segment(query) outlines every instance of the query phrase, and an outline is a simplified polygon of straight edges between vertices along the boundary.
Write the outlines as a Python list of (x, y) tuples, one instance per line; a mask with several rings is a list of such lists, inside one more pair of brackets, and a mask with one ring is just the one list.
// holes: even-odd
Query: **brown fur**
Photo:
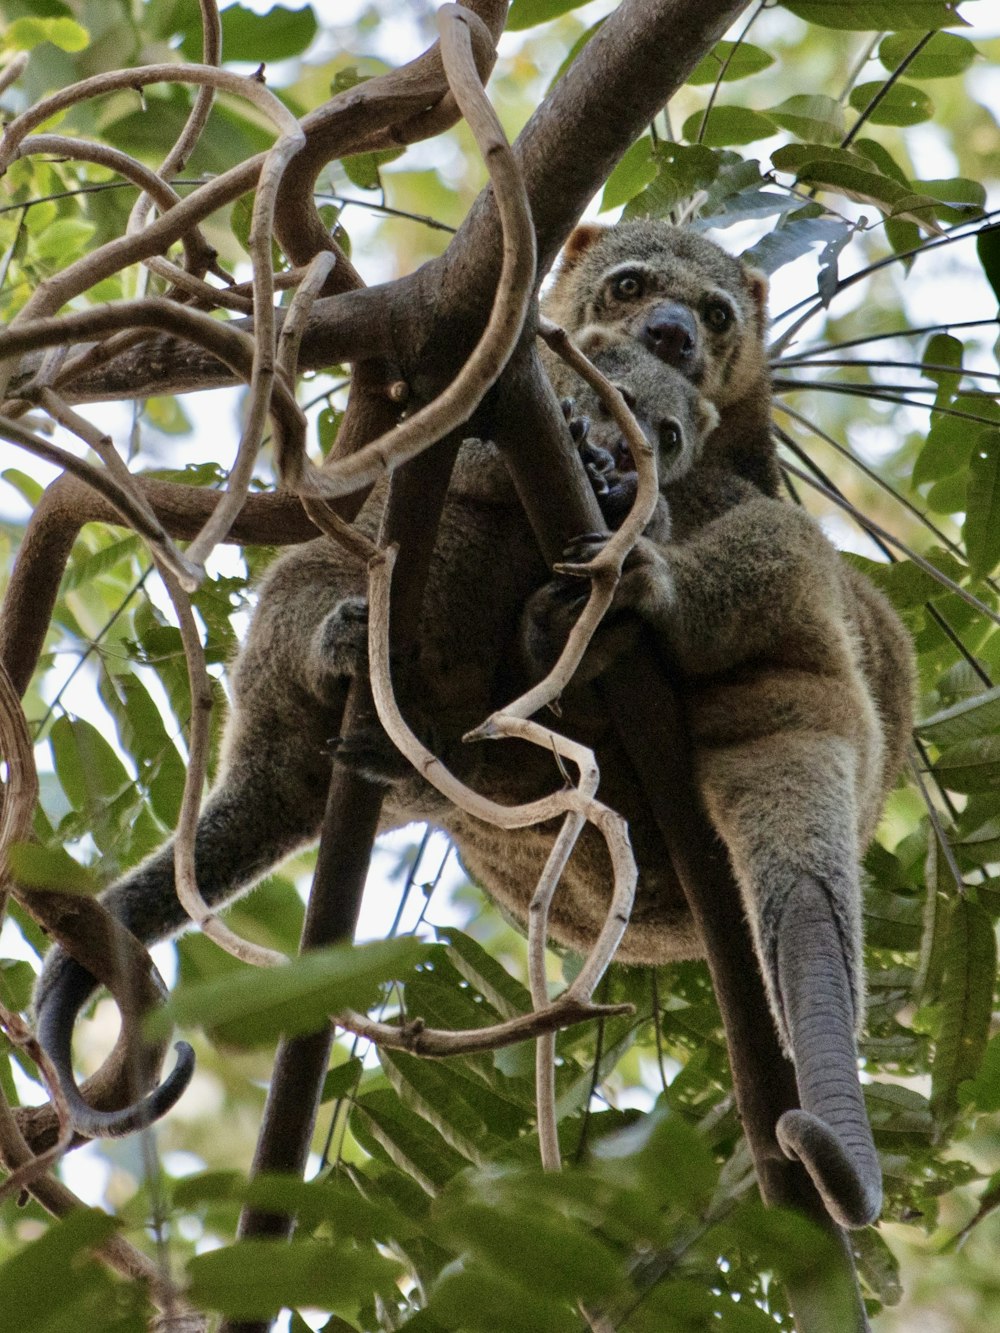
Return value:
[[(665, 299), (690, 309), (699, 331), (698, 358), (683, 373), (722, 418), (687, 475), (670, 479), (656, 521), (623, 585), (620, 606), (640, 611), (683, 667), (704, 794), (745, 886), (772, 847), (792, 844), (803, 859), (824, 842), (826, 822), (842, 830), (830, 851), (853, 868), (843, 897), (846, 928), (857, 948), (857, 857), (898, 763), (909, 706), (909, 659), (899, 624), (869, 585), (849, 574), (811, 520), (776, 500), (777, 474), (769, 431), (763, 278), (700, 238), (653, 222), (575, 234), (548, 301), (548, 312), (578, 335), (617, 347), (644, 342), (644, 318)], [(281, 556), (264, 579), (249, 635), (232, 673), (233, 699), (220, 777), (199, 823), (196, 859), (200, 889), (210, 905), (221, 905), (318, 832), (348, 678), (358, 670), (364, 572), (359, 564), (323, 539)], [(462, 447), (426, 591), (420, 658), (412, 689), (401, 671), (407, 714), (460, 776), (494, 799), (523, 801), (559, 782), (550, 755), (517, 742), (462, 747), (459, 736), (519, 688), (513, 646), (523, 606), (548, 575), (502, 464), (492, 447), (473, 441)], [(596, 747), (602, 771), (601, 797), (629, 819), (640, 875), (634, 912), (619, 955), (627, 962), (653, 962), (697, 956), (702, 949), (642, 792), (603, 713), (583, 689), (567, 702), (566, 725)], [(388, 784), (383, 828), (427, 817), (453, 835), (467, 869), (496, 899), (522, 917), (551, 845), (552, 828), (501, 833), (454, 811), (411, 772)], [(589, 828), (569, 862), (550, 917), (553, 937), (579, 949), (589, 946), (607, 911), (610, 875), (603, 843)], [(173, 889), (172, 844), (168, 844), (105, 894), (107, 906), (144, 941), (161, 938), (186, 924)], [(686, 430), (706, 419), (677, 372), (648, 356), (630, 363), (642, 417), (659, 419), (664, 394)], [(621, 303), (606, 291), (607, 268), (640, 267), (649, 300)], [(40, 983), (37, 1003), (56, 1002), (69, 959), (54, 949)], [(814, 812), (822, 821), (816, 829), (795, 803), (812, 778), (836, 773)], [(376, 736), (368, 753), (356, 737), (342, 757), (368, 771), (382, 772), (385, 759)], [(374, 533), (382, 497), (376, 491), (362, 513), (361, 526)], [(725, 331), (712, 327), (711, 307), (722, 300), (733, 314)], [(747, 890), (752, 920), (764, 919), (766, 908)], [(557, 389), (571, 388), (565, 370), (552, 368)], [(573, 383), (580, 404), (596, 416), (596, 405)], [(788, 755), (801, 749), (800, 780)]]
[[(854, 984), (859, 1022), (863, 1007), (859, 863), (902, 762), (912, 718), (912, 646), (894, 611), (866, 580), (842, 562), (816, 523), (799, 508), (776, 499), (774, 450), (765, 426), (769, 394), (763, 348), (763, 279), (698, 236), (669, 231), (657, 223), (637, 223), (607, 231), (589, 229), (575, 238), (553, 288), (549, 312), (585, 337), (603, 325), (629, 334), (637, 361), (654, 359), (646, 328), (664, 301), (678, 301), (692, 312), (707, 350), (689, 368), (695, 381), (720, 410), (721, 421), (692, 470), (664, 487), (673, 527), (670, 543), (651, 530), (635, 549), (616, 596), (615, 611), (634, 611), (653, 628), (669, 662), (681, 671), (680, 689), (695, 749), (697, 777), (712, 820), (730, 852), (780, 1029), (784, 1026), (775, 979), (775, 934), (785, 896), (802, 872), (819, 877), (831, 899)], [(566, 633), (565, 591), (557, 580), (532, 596), (521, 632), (536, 671), (543, 668)], [(621, 956), (653, 961), (679, 953), (672, 920), (654, 920), (627, 933)], [(703, 313), (722, 293), (732, 301), (733, 319), (725, 334), (711, 332)], [(610, 285), (623, 270), (642, 275), (640, 298), (616, 300)]]

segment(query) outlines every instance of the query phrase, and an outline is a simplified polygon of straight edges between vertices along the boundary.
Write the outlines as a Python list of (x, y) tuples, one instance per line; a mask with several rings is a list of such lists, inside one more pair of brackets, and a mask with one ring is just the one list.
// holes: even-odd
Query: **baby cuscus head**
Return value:
[[(686, 473), (699, 458), (703, 442), (719, 422), (717, 412), (680, 371), (667, 364), (626, 333), (613, 329), (590, 327), (575, 338), (575, 343), (622, 395), (656, 454), (660, 487)], [(634, 472), (635, 465), (626, 441), (600, 393), (579, 379), (573, 397), (573, 416), (588, 421), (587, 443), (591, 448), (605, 450), (618, 473)]]

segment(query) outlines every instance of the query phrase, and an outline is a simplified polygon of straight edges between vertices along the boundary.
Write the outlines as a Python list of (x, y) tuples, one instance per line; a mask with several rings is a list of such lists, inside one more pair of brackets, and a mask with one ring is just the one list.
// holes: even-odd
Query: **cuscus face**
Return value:
[[(715, 409), (703, 399), (692, 383), (679, 371), (626, 334), (591, 327), (574, 341), (621, 393), (650, 444), (656, 451), (660, 486), (688, 471), (699, 458), (704, 440), (719, 421)], [(627, 444), (609, 410), (596, 391), (582, 383), (574, 398), (574, 413), (589, 420), (588, 442), (609, 452), (619, 473), (633, 471), (635, 466)]]
[(636, 221), (609, 228), (584, 224), (571, 235), (545, 305), (547, 312), (576, 338), (593, 327), (618, 332), (637, 342), (696, 386), (704, 397), (721, 409), (740, 398), (760, 376), (766, 316), (767, 278), (696, 233), (670, 227), (661, 222)]

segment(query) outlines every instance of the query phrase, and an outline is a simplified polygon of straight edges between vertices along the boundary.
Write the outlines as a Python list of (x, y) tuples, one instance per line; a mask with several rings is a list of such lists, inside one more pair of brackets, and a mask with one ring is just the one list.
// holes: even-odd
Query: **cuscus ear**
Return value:
[(609, 229), (598, 223), (584, 223), (577, 226), (568, 239), (562, 253), (561, 268), (565, 271), (576, 266), (594, 243)]
[(591, 324), (585, 326), (574, 335), (572, 341), (585, 356), (592, 359), (613, 343), (623, 341), (620, 337), (616, 338), (612, 331), (605, 326), (597, 324)]
[(759, 314), (766, 319), (769, 290), (769, 279), (763, 271), (753, 267), (745, 266), (745, 276), (749, 292), (757, 307)]

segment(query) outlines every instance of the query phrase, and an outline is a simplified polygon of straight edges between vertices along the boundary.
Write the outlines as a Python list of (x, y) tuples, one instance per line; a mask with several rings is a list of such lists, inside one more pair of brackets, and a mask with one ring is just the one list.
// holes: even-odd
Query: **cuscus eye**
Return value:
[(710, 328), (718, 332), (726, 330), (733, 321), (733, 313), (730, 307), (721, 301), (715, 301), (705, 306), (704, 317), (706, 322)]
[(670, 461), (681, 451), (683, 436), (679, 423), (673, 420), (662, 422), (659, 428), (659, 440), (660, 450), (665, 460)]
[(642, 274), (634, 270), (629, 270), (618, 274), (612, 279), (611, 286), (612, 295), (617, 299), (625, 301), (633, 301), (639, 299), (644, 293), (644, 283)]

